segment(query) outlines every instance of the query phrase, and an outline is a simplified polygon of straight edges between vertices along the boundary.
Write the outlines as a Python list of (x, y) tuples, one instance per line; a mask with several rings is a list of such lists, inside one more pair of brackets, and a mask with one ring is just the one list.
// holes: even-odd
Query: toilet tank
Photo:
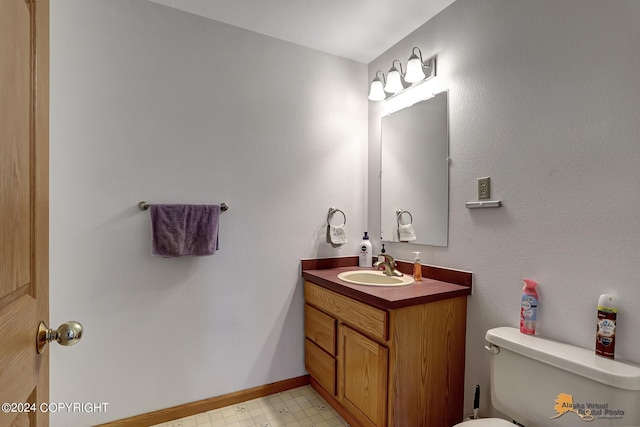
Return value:
[(527, 427), (566, 426), (640, 426), (640, 366), (596, 356), (593, 350), (581, 348), (536, 336), (521, 334), (517, 328), (502, 327), (488, 330), (485, 338), (490, 344), (491, 397), (493, 407), (519, 423)]

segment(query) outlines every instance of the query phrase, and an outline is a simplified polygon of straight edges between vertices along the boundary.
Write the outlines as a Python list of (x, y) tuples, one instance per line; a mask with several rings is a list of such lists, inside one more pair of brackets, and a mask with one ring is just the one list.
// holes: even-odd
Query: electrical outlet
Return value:
[(478, 178), (477, 182), (478, 184), (478, 198), (479, 200), (483, 200), (490, 199), (490, 177), (485, 177), (483, 178)]

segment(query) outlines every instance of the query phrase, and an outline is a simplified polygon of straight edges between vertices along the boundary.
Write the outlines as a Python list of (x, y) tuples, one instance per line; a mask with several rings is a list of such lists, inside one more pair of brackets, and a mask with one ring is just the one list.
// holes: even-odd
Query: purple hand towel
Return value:
[(168, 257), (201, 256), (213, 255), (218, 248), (218, 237), (220, 205), (199, 205), (155, 204), (150, 206), (150, 212), (152, 227), (152, 254), (157, 256)]

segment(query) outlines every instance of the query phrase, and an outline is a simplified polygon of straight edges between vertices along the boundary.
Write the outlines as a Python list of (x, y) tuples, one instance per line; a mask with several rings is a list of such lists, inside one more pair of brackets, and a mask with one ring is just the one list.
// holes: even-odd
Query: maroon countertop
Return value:
[[(361, 268), (354, 265), (343, 266), (350, 263), (342, 259), (341, 266), (330, 268), (331, 263), (324, 262), (319, 268), (314, 269), (318, 264), (305, 260), (302, 264), (302, 275), (306, 280), (349, 297), (353, 298), (384, 310), (393, 309), (432, 302), (471, 294), (471, 273), (437, 267), (423, 266), (423, 273), (431, 273), (435, 270), (444, 270), (432, 275), (448, 277), (446, 281), (423, 276), (423, 280), (410, 285), (394, 287), (382, 286), (370, 286), (351, 284), (338, 278), (338, 273), (355, 270), (371, 270), (371, 268)], [(398, 269), (407, 275), (406, 270), (410, 264), (398, 262)], [(311, 267), (311, 270), (304, 267)]]

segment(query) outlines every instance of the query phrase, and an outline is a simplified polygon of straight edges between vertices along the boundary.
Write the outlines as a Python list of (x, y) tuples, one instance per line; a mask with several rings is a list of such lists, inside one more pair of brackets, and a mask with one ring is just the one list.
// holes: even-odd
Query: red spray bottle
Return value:
[(537, 283), (530, 279), (524, 279), (525, 284), (523, 290), (521, 301), (520, 326), (520, 331), (525, 334), (535, 335), (538, 302), (538, 297), (536, 289)]

